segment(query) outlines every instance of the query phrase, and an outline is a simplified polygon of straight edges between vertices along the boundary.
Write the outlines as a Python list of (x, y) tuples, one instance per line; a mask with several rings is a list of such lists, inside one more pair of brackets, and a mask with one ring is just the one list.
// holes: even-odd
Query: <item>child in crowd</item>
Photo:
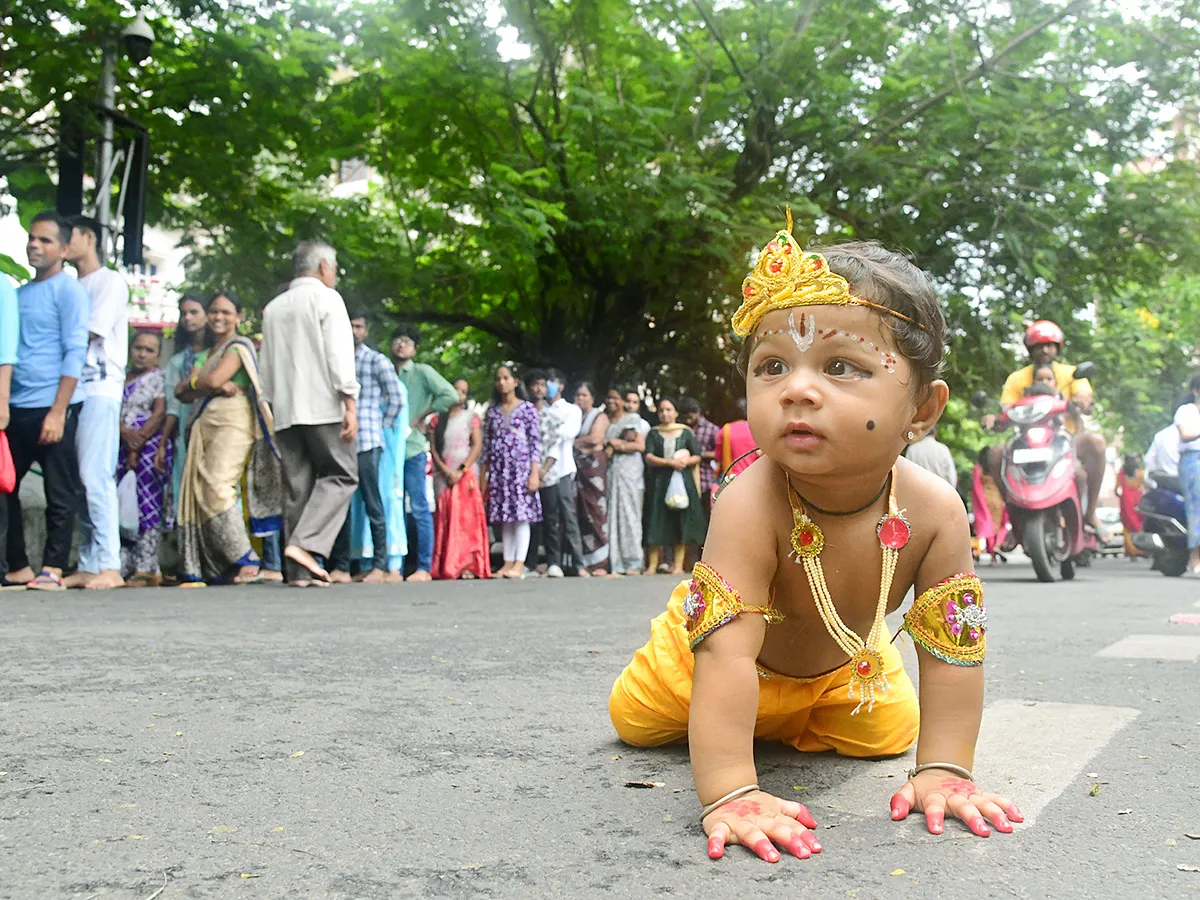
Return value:
[[(961, 819), (977, 835), (1009, 831), (1023, 817), (1011, 801), (976, 786), (971, 773), (983, 704), (986, 621), (964, 506), (948, 483), (901, 458), (901, 451), (933, 429), (946, 404), (949, 389), (941, 379), (946, 323), (926, 276), (903, 257), (870, 243), (842, 244), (814, 253), (800, 249), (788, 226), (765, 247), (743, 287), (744, 303), (732, 320), (735, 333), (745, 338), (739, 361), (747, 377), (748, 422), (763, 455), (723, 489), (715, 506), (702, 560), (651, 625), (651, 637), (615, 682), (609, 711), (620, 738), (638, 747), (688, 740), (709, 857), (720, 858), (727, 843), (741, 843), (769, 862), (780, 860), (778, 846), (803, 859), (821, 850), (808, 809), (759, 789), (753, 753), (754, 739), (779, 740), (802, 752), (832, 751), (862, 759), (901, 754), (917, 741), (916, 765), (891, 800), (892, 820), (922, 810), (930, 833), (942, 834), (945, 814)], [(913, 588), (917, 599), (903, 620), (919, 651), (920, 703), (884, 621)]]
[(151, 331), (139, 331), (132, 342), (121, 411), (121, 453), (118, 460), (118, 482), (130, 471), (136, 479), (139, 520), (137, 540), (122, 542), (121, 554), (122, 574), (129, 586), (157, 586), (160, 582), (159, 554), (164, 522), (164, 504), (173, 464), (171, 442), (163, 440), (163, 428), (166, 417), (165, 373), (159, 366), (162, 345), (160, 335)]

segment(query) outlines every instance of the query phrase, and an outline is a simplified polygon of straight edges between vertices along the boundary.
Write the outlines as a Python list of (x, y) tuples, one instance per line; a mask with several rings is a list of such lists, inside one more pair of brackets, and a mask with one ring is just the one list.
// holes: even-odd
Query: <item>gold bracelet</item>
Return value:
[(198, 380), (199, 376), (194, 376), (190, 379), (189, 384), (190, 388), (194, 391), (197, 390)]
[(700, 818), (700, 823), (703, 824), (704, 819), (715, 810), (733, 800), (752, 792), (759, 790), (759, 785), (755, 783), (735, 790), (731, 792), (703, 808)]
[(974, 782), (972, 773), (966, 768), (953, 764), (941, 762), (933, 762), (918, 765), (908, 771), (908, 777), (910, 780), (923, 771), (931, 769), (942, 769), (958, 775), (968, 781)]

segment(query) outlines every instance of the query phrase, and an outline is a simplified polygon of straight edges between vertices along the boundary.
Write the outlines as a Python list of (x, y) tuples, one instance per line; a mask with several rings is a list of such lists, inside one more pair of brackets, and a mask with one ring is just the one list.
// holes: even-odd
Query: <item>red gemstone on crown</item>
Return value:
[(743, 290), (744, 297), (748, 298), (752, 296), (755, 292), (754, 287), (750, 285), (746, 285)]
[(770, 271), (774, 274), (776, 274), (782, 270), (783, 264), (782, 260), (776, 259), (771, 262), (769, 266)]
[(885, 548), (900, 551), (909, 542), (911, 535), (911, 530), (907, 521), (902, 516), (886, 516), (881, 520), (878, 530), (878, 534), (881, 545)]

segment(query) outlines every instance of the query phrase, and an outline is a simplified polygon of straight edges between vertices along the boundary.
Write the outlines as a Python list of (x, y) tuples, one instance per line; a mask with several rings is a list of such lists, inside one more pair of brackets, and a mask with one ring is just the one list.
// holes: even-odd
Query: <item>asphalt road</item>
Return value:
[[(916, 821), (890, 823), (886, 805), (908, 761), (863, 762), (759, 747), (759, 779), (768, 789), (805, 800), (818, 819), (825, 852), (811, 861), (760, 862), (738, 847), (719, 863), (706, 859), (684, 748), (639, 751), (618, 745), (606, 715), (607, 691), (670, 593), (669, 578), (407, 585), (299, 591), (275, 586), (40, 595), (0, 592), (0, 898), (156, 898), (643, 897), (1200, 897), (1200, 851), (1200, 779), (1200, 626), (1169, 623), (1170, 615), (1197, 613), (1200, 585), (1151, 573), (1146, 565), (1105, 560), (1068, 585), (1036, 585), (1027, 565), (985, 571), (991, 620), (987, 711), (977, 775), (1013, 795), (1034, 821), (1014, 835), (977, 839), (957, 827), (931, 838)], [(1175, 660), (1096, 655), (1138, 634), (1111, 652), (1182, 656)], [(625, 787), (629, 780), (662, 783), (648, 790)]]

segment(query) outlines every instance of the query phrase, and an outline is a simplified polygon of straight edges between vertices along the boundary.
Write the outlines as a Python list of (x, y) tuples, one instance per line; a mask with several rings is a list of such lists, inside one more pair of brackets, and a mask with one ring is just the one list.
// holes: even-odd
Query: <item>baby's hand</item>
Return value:
[(974, 834), (985, 838), (991, 833), (985, 818), (1001, 833), (1013, 832), (1012, 822), (1022, 823), (1024, 819), (1015, 803), (999, 795), (982, 791), (972, 782), (958, 777), (945, 770), (927, 769), (908, 781), (891, 799), (892, 819), (898, 821), (906, 818), (910, 810), (924, 811), (929, 832), (940, 835), (944, 829), (944, 819), (946, 812), (963, 821)]
[(803, 859), (821, 851), (821, 845), (810, 829), (818, 826), (805, 806), (795, 801), (786, 801), (764, 792), (756, 791), (718, 807), (703, 820), (703, 826), (708, 838), (708, 855), (713, 859), (722, 858), (726, 844), (741, 844), (751, 849), (764, 860), (773, 863), (781, 859), (775, 844), (785, 848), (795, 856)]

